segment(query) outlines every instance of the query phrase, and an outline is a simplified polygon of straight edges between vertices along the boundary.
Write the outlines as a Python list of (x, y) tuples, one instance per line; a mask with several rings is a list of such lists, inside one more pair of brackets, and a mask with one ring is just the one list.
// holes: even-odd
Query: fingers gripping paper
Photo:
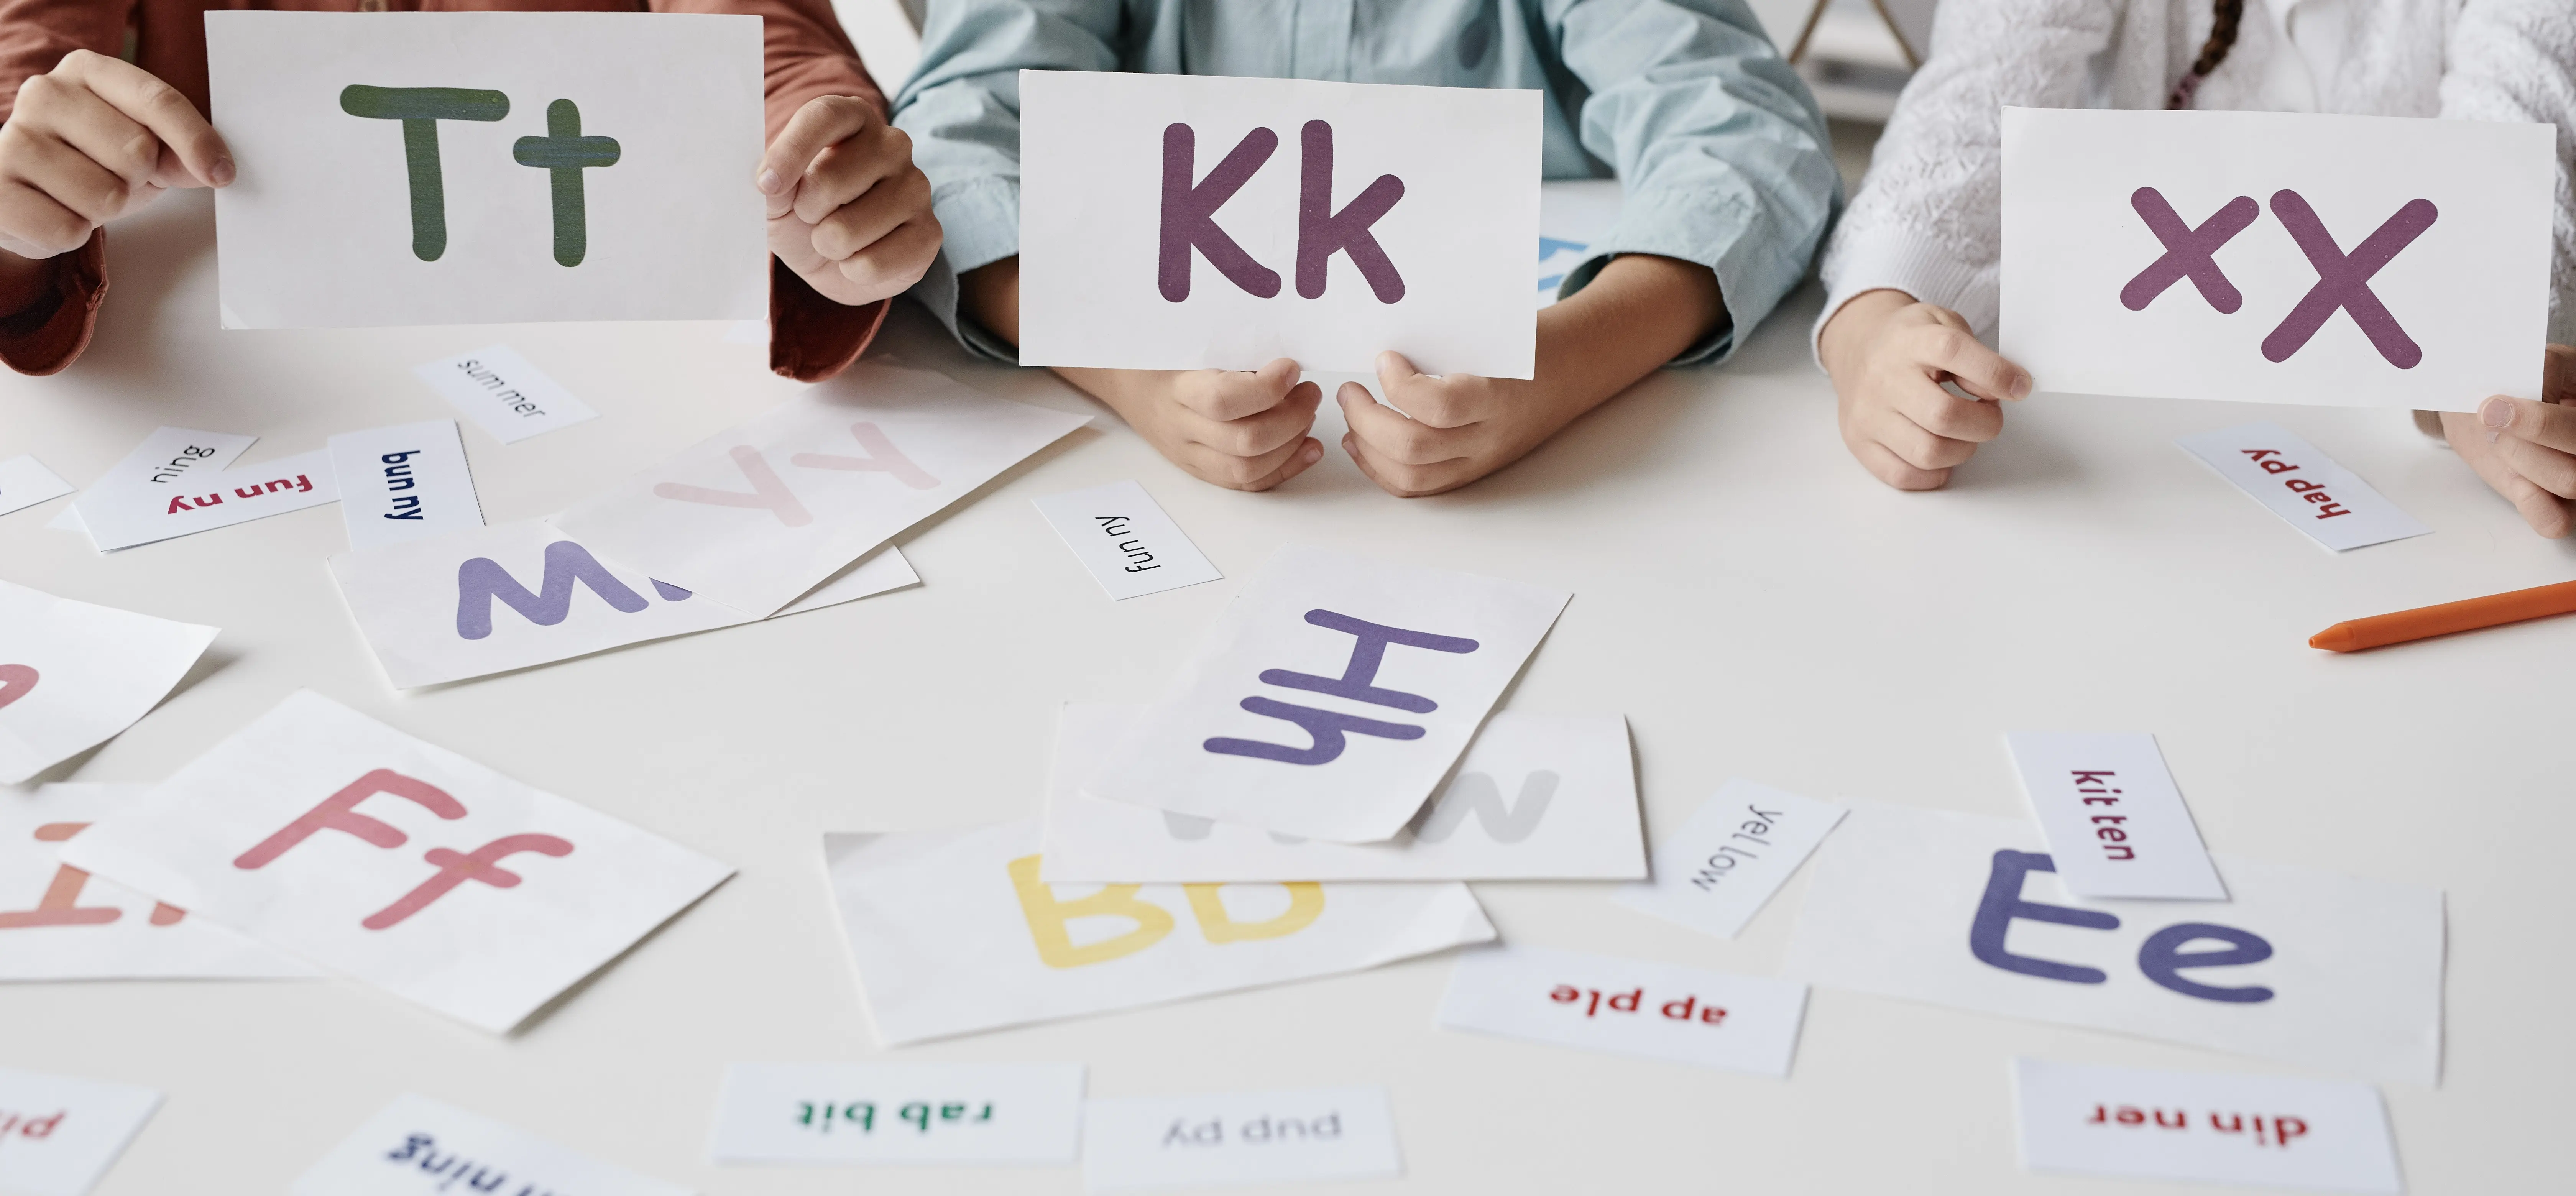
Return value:
[(1419, 811), (1571, 597), (1568, 593), (1477, 575), (1386, 563), (1317, 548), (1282, 549), (1226, 610), (1169, 696), (1152, 706), (1116, 756), (1082, 791), (1096, 797), (1338, 843), (1378, 842), (1394, 837)]
[(825, 866), (879, 1039), (891, 1045), (1354, 971), (1494, 937), (1495, 931), (1464, 884), (1110, 885), (1059, 888), (1040, 882), (1040, 824), (1031, 819), (971, 831), (825, 836)]

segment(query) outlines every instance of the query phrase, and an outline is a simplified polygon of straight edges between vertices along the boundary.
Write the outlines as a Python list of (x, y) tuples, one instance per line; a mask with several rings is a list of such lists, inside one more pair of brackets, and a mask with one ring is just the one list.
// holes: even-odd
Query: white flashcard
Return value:
[(12, 1196), (83, 1196), (96, 1185), (156, 1110), (163, 1096), (155, 1090), (129, 1085), (0, 1068), (0, 1191)]
[(2021, 1161), (2028, 1170), (2121, 1178), (2264, 1186), (2397, 1196), (2404, 1186), (2381, 1095), (2371, 1085), (2285, 1077), (2168, 1071), (2019, 1059), (2013, 1063)]
[(1084, 1065), (947, 1062), (739, 1064), (727, 1066), (708, 1155), (717, 1164), (966, 1164), (1017, 1165), (1071, 1164), (1078, 1159), (1084, 1092)]
[(399, 1096), (323, 1156), (288, 1188), (289, 1196), (465, 1196), (474, 1192), (501, 1196), (691, 1196), (690, 1190), (606, 1164), (502, 1122), (413, 1093)]
[[(630, 569), (532, 519), (334, 556), (329, 563), (352, 615), (395, 689), (455, 681), (569, 659), (625, 645), (757, 621), (758, 617)], [(918, 578), (898, 551), (888, 547), (778, 613), (791, 614), (917, 584)]]
[(2329, 550), (2339, 551), (2428, 534), (2432, 529), (2412, 517), (2358, 477), (2283, 427), (2264, 421), (2178, 438), (2177, 444), (2255, 500)]
[(0, 981), (40, 981), (185, 978), (303, 978), (319, 974), (310, 966), (222, 927), (59, 861), (58, 846), (96, 821), (143, 801), (150, 785), (50, 784), (31, 790), (0, 790)]
[(1172, 689), (1153, 706), (1111, 761), (1082, 787), (1091, 796), (1335, 843), (1389, 841), (1416, 816), (1571, 597), (1568, 593), (1496, 578), (1375, 560), (1326, 549), (1291, 547), (1278, 551), (1221, 615)]
[(2432, 889), (2217, 855), (2232, 900), (2224, 906), (2180, 906), (2168, 901), (2075, 899), (2059, 883), (2037, 827), (2028, 822), (1860, 802), (1820, 850), (1782, 974), (1825, 986), (2139, 1036), (2284, 1061), (2341, 1074), (2430, 1085), (2439, 1075), (2445, 937), (2442, 893)]
[(2166, 766), (2153, 735), (2140, 733), (2020, 733), (2005, 734), (2007, 746), (2063, 884), (2070, 893), (2089, 898), (2157, 898), (2208, 901), (2227, 901), (2227, 890), (2210, 860), (2184, 799)]
[(529, 362), (508, 344), (496, 344), (416, 366), (413, 374), (483, 430), (505, 445), (596, 418), (597, 412)]
[(1618, 903), (1719, 938), (1731, 939), (1740, 933), (1846, 813), (1843, 807), (1745, 780), (1730, 780), (1672, 836), (1656, 844), (1652, 880), (1623, 886), (1612, 896)]
[(2466, 411), (2493, 394), (2539, 399), (2549, 298), (2556, 135), (2551, 125), (2305, 113), (2003, 108), (1999, 347), (2049, 392)]
[(1034, 818), (968, 831), (825, 835), (825, 860), (837, 908), (879, 1040), (894, 1045), (1343, 973), (1494, 938), (1495, 931), (1465, 884), (1084, 885), (1065, 893), (1040, 880), (1040, 826)]
[(0, 580), (0, 784), (18, 784), (61, 761), (113, 737), (151, 711), (182, 680), (217, 634), (216, 629), (60, 598)]
[(1327, 1180), (1392, 1179), (1403, 1174), (1391, 1104), (1383, 1087), (1358, 1087), (1096, 1099), (1086, 1106), (1082, 1157), (1085, 1192), (1104, 1193), (1187, 1187)]
[(161, 426), (134, 449), (95, 481), (47, 526), (88, 533), (85, 510), (104, 510), (110, 504), (136, 505), (144, 509), (166, 508), (172, 499), (206, 476), (224, 471), (258, 439), (254, 437)]
[(934, 372), (862, 364), (550, 518), (557, 529), (608, 557), (756, 616), (768, 615), (911, 525), (937, 512), (1088, 421), (1089, 417), (993, 398)]
[(1037, 510), (1114, 601), (1219, 580), (1223, 576), (1138, 482), (1127, 480), (1032, 500)]
[(1309, 370), (1373, 372), (1378, 352), (1397, 350), (1425, 372), (1533, 377), (1536, 310), (1522, 299), (1526, 256), (1539, 233), (1543, 98), (1539, 91), (1365, 84), (1281, 78), (1030, 70), (1020, 71), (1020, 360), (1024, 365), (1248, 370), (1285, 356)]
[(747, 319), (767, 314), (769, 273), (763, 200), (751, 181), (764, 147), (762, 23), (753, 17), (660, 13), (371, 13), (213, 12), (204, 23), (211, 109), (238, 165), (238, 179), (215, 194), (222, 325), (227, 328), (342, 327), (553, 321)]
[(1731, 974), (1648, 961), (1513, 945), (1462, 952), (1436, 1017), (1442, 1027), (1609, 1053), (1785, 1078), (1789, 1071), (1803, 1018), (1808, 986), (1791, 981)]
[(5, 515), (73, 492), (74, 488), (32, 456), (23, 455), (0, 461), (0, 515)]
[(1567, 179), (1542, 182), (1535, 306), (1542, 309), (1556, 303), (1568, 274), (1591, 258), (1590, 247), (1613, 234), (1623, 200), (1622, 188), (1616, 179)]
[(482, 527), (484, 523), (460, 438), (453, 420), (438, 420), (333, 436), (328, 443), (352, 550), (360, 550)]
[(221, 472), (190, 476), (185, 487), (170, 493), (130, 489), (96, 489), (76, 502), (87, 533), (100, 550), (121, 549), (248, 522), (336, 501), (338, 496), (336, 477), (327, 448)]
[(732, 868), (631, 825), (512, 780), (457, 754), (410, 737), (310, 691), (301, 691), (182, 769), (145, 799), (64, 843), (62, 859), (318, 964), (492, 1032), (505, 1032), (731, 876)]
[(1043, 879), (1055, 883), (1388, 880), (1627, 879), (1644, 874), (1643, 839), (1626, 723), (1617, 715), (1567, 716), (1496, 712), (1472, 741), (1451, 778), (1402, 832), (1386, 843), (1353, 844), (1322, 842), (1084, 795), (1079, 785), (1103, 765), (1145, 711), (1137, 706), (1066, 704), (1061, 711), (1048, 793)]

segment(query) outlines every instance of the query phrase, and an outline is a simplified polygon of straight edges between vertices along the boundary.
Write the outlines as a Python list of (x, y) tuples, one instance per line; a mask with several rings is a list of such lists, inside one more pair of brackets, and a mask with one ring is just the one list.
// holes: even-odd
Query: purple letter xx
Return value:
[(2132, 206), (2165, 248), (2165, 253), (2129, 282), (2121, 291), (2121, 303), (2130, 310), (2142, 310), (2175, 282), (2188, 275), (2209, 305), (2225, 315), (2240, 309), (2243, 298), (2214, 261), (2214, 253), (2259, 217), (2260, 207), (2251, 197), (2239, 195), (2196, 228), (2189, 226), (2154, 187), (2142, 187), (2132, 194)]
[(1278, 274), (1255, 261), (1213, 220), (1214, 212), (1229, 200), (1268, 159), (1278, 146), (1278, 135), (1266, 127), (1254, 128), (1197, 186), (1192, 184), (1195, 162), (1195, 135), (1190, 125), (1175, 122), (1165, 129), (1159, 263), (1159, 292), (1168, 302), (1186, 301), (1191, 290), (1192, 248), (1196, 248), (1229, 280), (1248, 293), (1265, 299), (1278, 294), (1282, 283)]
[(2338, 309), (2345, 310), (2387, 362), (2401, 369), (2411, 369), (2421, 361), (2422, 353), (2368, 286), (2369, 279), (2436, 221), (2438, 211), (2432, 202), (2419, 198), (2406, 203), (2346, 256), (2303, 196), (2286, 188), (2272, 195), (2271, 207), (2316, 270), (2319, 280), (2262, 343), (2263, 356), (2275, 363), (2285, 361), (2303, 347)]

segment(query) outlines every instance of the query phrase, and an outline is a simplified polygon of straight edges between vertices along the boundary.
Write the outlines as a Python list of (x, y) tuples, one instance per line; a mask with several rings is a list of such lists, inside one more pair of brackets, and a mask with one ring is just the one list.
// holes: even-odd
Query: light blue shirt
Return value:
[(1563, 282), (1560, 295), (1579, 291), (1613, 255), (1642, 252), (1696, 262), (1716, 272), (1729, 320), (1675, 363), (1721, 360), (1801, 280), (1842, 197), (1822, 118), (1811, 96), (1742, 0), (930, 0), (920, 65), (896, 98), (893, 122), (912, 138), (915, 161), (929, 178), (945, 241), (939, 260), (913, 291), (970, 349), (1011, 361), (1011, 346), (958, 314), (957, 275), (1019, 252), (1019, 69), (1149, 72), (1544, 90), (1544, 175), (1548, 178), (1618, 177), (1625, 193), (1618, 225)]

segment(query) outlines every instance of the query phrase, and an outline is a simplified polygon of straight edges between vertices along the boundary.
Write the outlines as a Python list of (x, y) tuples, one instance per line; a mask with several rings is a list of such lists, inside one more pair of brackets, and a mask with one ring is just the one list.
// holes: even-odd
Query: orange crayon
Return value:
[(2565, 582), (2338, 623), (2309, 638), (2310, 647), (2340, 652), (2350, 652), (2504, 624), (2576, 612), (2576, 582)]

